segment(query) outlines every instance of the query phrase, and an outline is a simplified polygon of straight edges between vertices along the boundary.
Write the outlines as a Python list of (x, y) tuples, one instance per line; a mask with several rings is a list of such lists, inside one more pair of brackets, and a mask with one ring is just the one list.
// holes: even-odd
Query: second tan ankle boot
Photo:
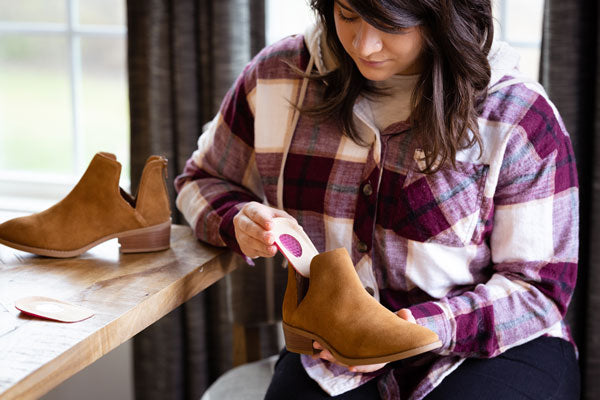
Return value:
[(296, 282), (296, 274), (293, 268), (288, 268), (288, 282), (283, 305), (283, 324), (286, 346), (289, 351), (304, 354), (314, 354), (312, 342), (317, 341), (334, 355), (336, 359), (350, 366), (384, 363), (406, 358), (441, 347), (438, 336), (432, 331), (419, 325), (405, 321), (375, 300), (363, 287), (346, 250), (342, 248), (319, 254), (313, 258), (310, 267), (310, 280), (307, 293), (303, 298), (299, 297)]
[(159, 156), (150, 156), (145, 164), (136, 199), (118, 187), (121, 168), (114, 155), (107, 153), (97, 153), (79, 182), (63, 200), (43, 212), (10, 220), (0, 225), (0, 243), (17, 249), (44, 256), (64, 258), (76, 256), (109, 239), (118, 238), (122, 252), (139, 252), (163, 250), (170, 247), (170, 209), (165, 180), (167, 160)]

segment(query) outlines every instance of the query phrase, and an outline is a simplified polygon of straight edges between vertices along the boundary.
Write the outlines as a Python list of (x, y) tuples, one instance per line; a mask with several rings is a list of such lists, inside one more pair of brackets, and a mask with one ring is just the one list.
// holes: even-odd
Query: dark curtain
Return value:
[(600, 70), (599, 58), (600, 52), (600, 8), (597, 0), (546, 0), (545, 5), (542, 56), (540, 72), (541, 82), (560, 111), (573, 142), (578, 169), (580, 188), (580, 258), (577, 288), (568, 315), (580, 353), (580, 363), (582, 374), (582, 399), (600, 399), (600, 318), (598, 312), (600, 305), (600, 164)]
[[(264, 0), (127, 0), (129, 93), (130, 98), (132, 187), (136, 188), (146, 157), (159, 153), (169, 158), (168, 183), (173, 203), (175, 197), (172, 182), (194, 150), (203, 125), (213, 118), (225, 93), (247, 62), (264, 46), (265, 36)], [(242, 323), (260, 332), (262, 357), (278, 352), (278, 332), (273, 322), (279, 319), (286, 274), (275, 262), (260, 264), (253, 268), (246, 266), (238, 256), (232, 256), (231, 261), (241, 264), (234, 272), (163, 318), (136, 336), (134, 342), (135, 393), (137, 399), (198, 399), (211, 382), (232, 366), (232, 323)], [(184, 223), (172, 203), (173, 219), (175, 223)]]
[[(163, 154), (169, 159), (169, 178), (182, 171), (186, 160), (194, 149), (203, 124), (211, 120), (218, 109), (222, 98), (244, 66), (264, 46), (265, 38), (264, 0), (127, 0), (129, 85), (131, 124), (131, 149), (132, 187), (137, 187), (139, 175), (148, 154)], [(174, 215), (176, 223), (180, 216)]]

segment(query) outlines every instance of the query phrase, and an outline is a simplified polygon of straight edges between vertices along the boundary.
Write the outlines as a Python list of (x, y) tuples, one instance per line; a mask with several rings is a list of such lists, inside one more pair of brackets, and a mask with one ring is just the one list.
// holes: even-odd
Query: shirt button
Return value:
[(367, 287), (365, 288), (366, 290), (369, 294), (369, 295), (374, 296), (375, 294), (375, 292), (373, 288), (371, 287)]
[(373, 194), (373, 188), (371, 184), (369, 183), (367, 183), (363, 186), (362, 191), (365, 196), (369, 196)]
[(362, 253), (363, 253), (367, 252), (368, 248), (367, 244), (361, 241), (357, 245), (357, 250)]

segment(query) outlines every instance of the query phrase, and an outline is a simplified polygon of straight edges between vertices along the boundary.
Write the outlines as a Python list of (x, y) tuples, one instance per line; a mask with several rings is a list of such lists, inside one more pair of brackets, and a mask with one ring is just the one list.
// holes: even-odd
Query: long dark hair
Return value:
[[(487, 58), (493, 39), (493, 21), (490, 0), (346, 0), (348, 5), (368, 23), (383, 31), (410, 27), (419, 25), (424, 39), (423, 69), (412, 96), (412, 112), (410, 121), (425, 155), (425, 172), (432, 173), (448, 161), (454, 164), (457, 151), (478, 144), (481, 150), (482, 144), (477, 122), (479, 107), (485, 100), (491, 72)], [(352, 117), (353, 105), (360, 94), (367, 97), (382, 93), (373, 84), (362, 76), (352, 59), (345, 51), (336, 33), (334, 14), (334, 0), (311, 0), (310, 5), (316, 12), (326, 31), (327, 44), (338, 63), (338, 68), (323, 75), (308, 75), (312, 79), (324, 81), (324, 102), (302, 109), (303, 113), (318, 118), (330, 118), (332, 114), (339, 116), (339, 124), (346, 134), (357, 143), (363, 144)]]

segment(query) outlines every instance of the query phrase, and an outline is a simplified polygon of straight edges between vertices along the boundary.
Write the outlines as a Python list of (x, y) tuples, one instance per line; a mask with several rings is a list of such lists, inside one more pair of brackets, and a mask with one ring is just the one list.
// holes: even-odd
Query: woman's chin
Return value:
[(359, 67), (358, 69), (365, 79), (373, 81), (383, 81), (391, 77), (394, 73), (385, 69), (381, 68), (371, 68)]

